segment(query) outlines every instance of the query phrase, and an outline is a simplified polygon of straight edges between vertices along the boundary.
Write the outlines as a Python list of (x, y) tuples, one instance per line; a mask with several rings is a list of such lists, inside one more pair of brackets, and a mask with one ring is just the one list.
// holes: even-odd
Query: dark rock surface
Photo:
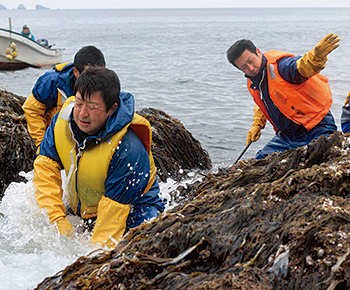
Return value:
[(156, 166), (158, 169), (158, 176), (161, 181), (165, 181), (169, 177), (176, 180), (180, 180), (184, 177), (186, 177), (188, 172), (198, 169), (199, 170), (206, 170), (211, 169), (212, 165), (209, 155), (202, 147), (199, 141), (194, 138), (191, 133), (186, 130), (181, 122), (162, 111), (152, 108), (146, 108), (136, 113), (138, 113), (150, 122), (152, 130), (152, 151)]
[(11, 182), (17, 182), (24, 181), (19, 172), (23, 171), (27, 172), (33, 170), (33, 162), (35, 155), (35, 145), (33, 140), (29, 135), (27, 130), (26, 121), (24, 117), (24, 113), (21, 107), (25, 100), (25, 98), (13, 94), (4, 90), (0, 90), (0, 202), (6, 189)]

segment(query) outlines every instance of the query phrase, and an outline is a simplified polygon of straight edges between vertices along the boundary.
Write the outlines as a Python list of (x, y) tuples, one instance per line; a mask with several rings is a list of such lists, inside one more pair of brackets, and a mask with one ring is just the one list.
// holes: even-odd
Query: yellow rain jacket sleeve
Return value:
[(247, 145), (251, 142), (249, 141), (255, 142), (260, 138), (261, 134), (261, 132), (260, 131), (265, 128), (266, 122), (266, 118), (263, 113), (256, 104), (254, 107), (254, 110), (253, 123), (247, 134), (247, 138), (246, 145)]
[(63, 190), (62, 191), (61, 167), (58, 163), (47, 157), (40, 154), (35, 160), (34, 165), (34, 177), (33, 182), (35, 186), (35, 198), (40, 208), (46, 209), (51, 223), (56, 225), (62, 235), (68, 236), (72, 230), (72, 226), (66, 218), (65, 212), (66, 210), (62, 200)]
[(130, 204), (122, 204), (103, 196), (98, 204), (97, 215), (98, 216), (91, 239), (93, 243), (100, 243), (110, 248), (115, 247), (117, 242), (120, 240), (124, 233), (126, 228), (126, 223), (130, 210)]
[(311, 77), (319, 72), (325, 68), (327, 60), (327, 55), (339, 46), (339, 40), (338, 35), (331, 33), (326, 36), (311, 50), (296, 61), (297, 68), (300, 74), (305, 77)]
[(32, 93), (26, 100), (22, 107), (25, 113), (25, 116), (27, 123), (28, 130), (30, 135), (34, 140), (37, 147), (39, 146), (44, 137), (45, 133), (50, 121), (45, 118), (45, 114), (47, 109), (46, 105), (42, 103), (35, 99)]

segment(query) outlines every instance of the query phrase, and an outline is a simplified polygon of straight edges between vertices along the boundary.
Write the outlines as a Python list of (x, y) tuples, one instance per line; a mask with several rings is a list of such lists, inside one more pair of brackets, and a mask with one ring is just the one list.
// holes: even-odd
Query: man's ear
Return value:
[(78, 78), (80, 74), (80, 73), (76, 67), (73, 67), (73, 72), (76, 78)]
[(114, 103), (112, 107), (110, 109), (107, 114), (108, 116), (109, 117), (116, 109), (118, 105), (117, 103)]
[(258, 47), (256, 50), (257, 55), (262, 56), (262, 53)]

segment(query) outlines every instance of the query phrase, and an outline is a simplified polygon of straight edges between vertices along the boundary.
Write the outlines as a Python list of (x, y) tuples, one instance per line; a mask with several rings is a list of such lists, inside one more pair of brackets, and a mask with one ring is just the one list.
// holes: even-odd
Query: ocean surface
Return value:
[[(23, 25), (27, 24), (36, 38), (45, 38), (57, 48), (65, 48), (63, 62), (72, 61), (74, 55), (82, 46), (95, 45), (104, 53), (108, 67), (116, 71), (121, 80), (123, 90), (130, 92), (135, 96), (137, 110), (147, 107), (160, 109), (180, 120), (209, 153), (215, 170), (219, 167), (232, 165), (245, 146), (246, 134), (252, 124), (253, 102), (246, 88), (246, 80), (242, 73), (229, 64), (226, 58), (226, 49), (237, 40), (243, 38), (251, 39), (262, 52), (273, 49), (286, 51), (300, 56), (311, 49), (327, 34), (331, 32), (338, 34), (341, 40), (339, 48), (330, 54), (328, 62), (323, 74), (328, 78), (333, 94), (333, 105), (331, 109), (339, 129), (341, 107), (350, 89), (350, 83), (347, 69), (350, 64), (350, 8), (309, 8), (277, 9), (158, 9), (84, 10), (0, 10), (0, 27), (8, 29), (10, 16), (13, 30), (20, 32)], [(26, 175), (28, 183), (13, 183), (7, 190), (0, 206), (0, 210), (4, 215), (0, 220), (0, 289), (32, 289), (46, 277), (54, 274), (80, 257), (95, 249), (88, 243), (88, 236), (79, 234), (73, 238), (64, 238), (54, 231), (44, 213), (38, 209), (33, 198), (32, 171)], [(37, 78), (51, 68), (35, 69), (29, 68), (24, 70), (0, 72), (0, 87), (23, 96), (29, 95)], [(251, 158), (273, 135), (272, 126), (268, 124), (258, 142), (253, 143), (241, 159)], [(178, 185), (170, 181), (161, 185), (164, 197)], [(78, 224), (79, 220), (71, 222)]]

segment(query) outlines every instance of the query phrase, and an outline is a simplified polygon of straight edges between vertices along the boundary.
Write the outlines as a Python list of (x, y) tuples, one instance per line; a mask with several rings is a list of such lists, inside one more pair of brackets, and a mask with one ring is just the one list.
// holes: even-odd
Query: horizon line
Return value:
[[(296, 9), (305, 8), (319, 9), (326, 8), (350, 8), (350, 4), (349, 6), (316, 6), (318, 7), (310, 6), (281, 6), (275, 7), (277, 6), (254, 6), (224, 7), (124, 7), (114, 8), (116, 7), (110, 8), (56, 8), (52, 8), (46, 7), (38, 9), (34, 8), (24, 8), (26, 9), (10, 8), (0, 9), (0, 11), (11, 10), (17, 10), (21, 11), (30, 10), (97, 10), (116, 9), (114, 10), (121, 9), (156, 9), (154, 10), (163, 9), (272, 9), (277, 8), (275, 9), (287, 8), (285, 9), (294, 8)], [(4, 6), (6, 5), (1, 4)]]

